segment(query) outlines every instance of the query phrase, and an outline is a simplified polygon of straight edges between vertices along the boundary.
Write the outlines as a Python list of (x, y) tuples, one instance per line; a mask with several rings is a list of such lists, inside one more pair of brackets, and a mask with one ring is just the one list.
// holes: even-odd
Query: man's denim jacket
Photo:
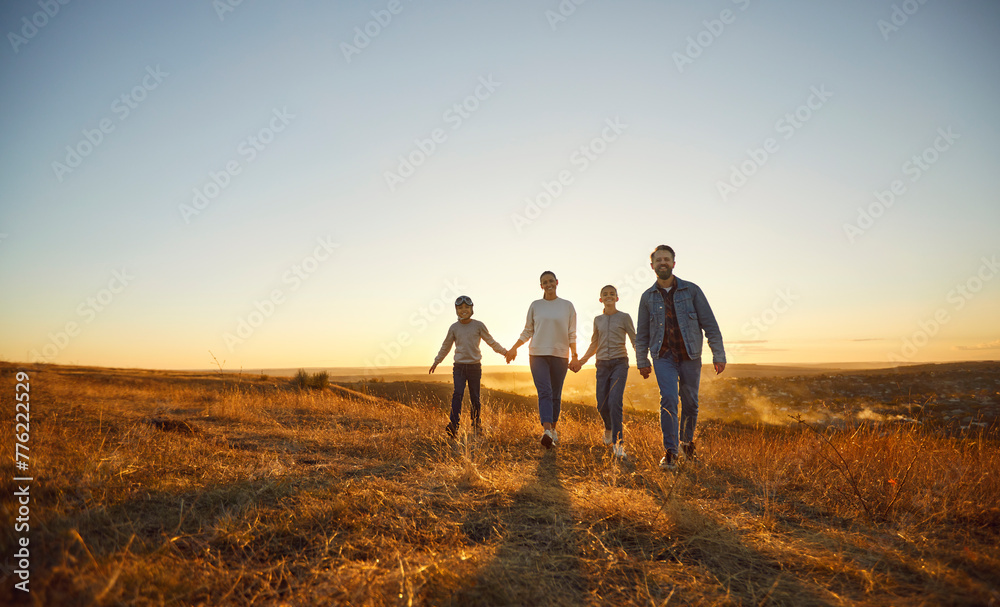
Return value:
[[(675, 277), (675, 288), (671, 291), (674, 301), (676, 316), (686, 350), (692, 361), (701, 358), (704, 339), (706, 336), (713, 355), (713, 363), (726, 362), (722, 335), (711, 308), (701, 289), (694, 283)], [(665, 304), (655, 282), (649, 289), (642, 293), (639, 304), (636, 343), (637, 368), (651, 367), (648, 354), (658, 355), (663, 342), (665, 331)]]

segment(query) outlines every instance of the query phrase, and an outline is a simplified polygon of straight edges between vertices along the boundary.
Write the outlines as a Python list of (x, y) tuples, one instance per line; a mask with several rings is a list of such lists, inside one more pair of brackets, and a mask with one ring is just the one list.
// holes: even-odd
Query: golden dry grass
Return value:
[[(131, 605), (310, 604), (390, 605), (957, 604), (980, 605), (1000, 601), (1000, 447), (991, 435), (955, 438), (903, 426), (869, 425), (822, 435), (798, 425), (757, 427), (708, 422), (699, 431), (700, 460), (667, 474), (656, 468), (662, 448), (655, 417), (633, 413), (626, 418), (630, 462), (618, 463), (599, 440), (603, 430), (591, 410), (570, 409), (560, 423), (561, 446), (547, 453), (537, 444), (538, 416), (494, 393), (484, 404), (485, 437), (446, 441), (443, 402), (396, 402), (339, 388), (299, 391), (287, 380), (126, 370), (0, 365), (0, 391), (13, 395), (15, 370), (24, 369), (31, 375), (32, 569), (30, 601), (40, 605), (126, 604)], [(14, 552), (13, 467), (8, 456), (3, 473), (2, 554)], [(2, 413), (4, 450), (12, 450), (13, 413), (10, 405)], [(6, 563), (0, 603), (20, 599)]]

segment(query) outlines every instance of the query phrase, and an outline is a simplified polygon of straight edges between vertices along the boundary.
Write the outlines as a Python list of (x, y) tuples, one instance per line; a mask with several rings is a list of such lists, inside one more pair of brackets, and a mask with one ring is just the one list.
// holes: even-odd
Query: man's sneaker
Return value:
[(623, 444), (620, 442), (615, 444), (613, 448), (613, 452), (615, 457), (621, 459), (626, 459), (626, 453)]
[(693, 460), (695, 459), (695, 444), (692, 440), (692, 442), (681, 442), (682, 451), (686, 459)]
[(605, 445), (611, 445), (612, 443), (612, 431), (610, 430), (605, 430), (604, 432), (603, 441)]
[(451, 438), (455, 438), (457, 433), (457, 427), (450, 423), (445, 428), (446, 432)]
[(676, 455), (668, 451), (665, 456), (660, 460), (659, 466), (661, 470), (676, 470)]
[(555, 442), (553, 435), (553, 431), (546, 429), (543, 434), (540, 441), (543, 446), (547, 449), (551, 449)]

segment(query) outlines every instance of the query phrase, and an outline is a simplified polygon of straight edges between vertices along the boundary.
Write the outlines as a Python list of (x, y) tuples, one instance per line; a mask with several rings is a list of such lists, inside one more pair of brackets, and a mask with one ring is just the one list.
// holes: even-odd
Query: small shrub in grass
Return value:
[(305, 369), (300, 369), (294, 377), (292, 382), (294, 386), (300, 389), (304, 389), (308, 387), (310, 379), (308, 374), (303, 370)]
[(314, 389), (326, 389), (329, 385), (329, 375), (326, 371), (315, 373), (309, 378), (309, 386)]

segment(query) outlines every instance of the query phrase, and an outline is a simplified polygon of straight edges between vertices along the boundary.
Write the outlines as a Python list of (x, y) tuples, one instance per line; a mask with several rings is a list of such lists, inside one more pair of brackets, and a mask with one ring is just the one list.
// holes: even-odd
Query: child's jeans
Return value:
[(628, 357), (606, 360), (597, 360), (596, 365), (596, 393), (598, 410), (604, 422), (605, 429), (612, 431), (612, 443), (618, 443), (622, 437), (623, 396), (629, 368)]
[(540, 419), (541, 424), (558, 422), (561, 405), (561, 392), (568, 368), (569, 359), (553, 356), (546, 356), (530, 355), (529, 360), (530, 369), (537, 393)]
[[(665, 451), (678, 455), (678, 430), (681, 442), (689, 442), (693, 440), (698, 413), (698, 397), (701, 369), (701, 358), (678, 362), (672, 353), (663, 358), (653, 358), (652, 363), (660, 393), (660, 421)], [(678, 429), (678, 395), (681, 403), (680, 429)]]
[(466, 382), (468, 385), (471, 405), (470, 412), (473, 429), (480, 429), (480, 411), (481, 407), (480, 396), (480, 388), (482, 372), (481, 363), (453, 363), (454, 390), (451, 407), (450, 422), (454, 428), (458, 428), (459, 424)]

